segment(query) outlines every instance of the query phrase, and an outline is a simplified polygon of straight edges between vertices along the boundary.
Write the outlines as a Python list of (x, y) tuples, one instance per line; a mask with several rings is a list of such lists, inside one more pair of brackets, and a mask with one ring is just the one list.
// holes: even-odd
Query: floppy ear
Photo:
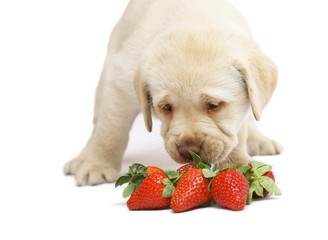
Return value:
[(252, 56), (250, 58), (243, 62), (239, 60), (236, 61), (235, 67), (242, 73), (246, 83), (249, 97), (251, 104), (253, 114), (256, 120), (259, 121), (263, 110), (269, 101), (273, 93), (277, 83), (278, 72), (276, 67), (274, 63), (258, 49), (251, 53)]
[(134, 85), (137, 97), (138, 97), (139, 103), (141, 107), (142, 113), (143, 111), (144, 121), (148, 132), (152, 132), (152, 126), (151, 107), (151, 97), (146, 84), (145, 81), (144, 77), (141, 71), (140, 67), (139, 67), (136, 73), (134, 80)]

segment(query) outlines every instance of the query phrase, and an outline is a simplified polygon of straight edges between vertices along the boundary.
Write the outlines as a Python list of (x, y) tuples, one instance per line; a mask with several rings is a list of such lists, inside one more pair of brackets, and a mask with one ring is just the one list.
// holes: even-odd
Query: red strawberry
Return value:
[(150, 166), (146, 167), (142, 164), (134, 163), (129, 168), (129, 172), (126, 173), (119, 177), (115, 184), (115, 187), (117, 187), (125, 184), (128, 183), (128, 186), (124, 189), (123, 193), (123, 197), (125, 198), (130, 196), (139, 186), (145, 178), (155, 172), (159, 172), (163, 173), (163, 170), (157, 167)]
[(156, 172), (163, 172), (163, 170), (157, 167), (151, 166), (147, 166), (147, 170), (146, 171), (148, 175), (149, 175)]
[(234, 210), (242, 210), (246, 204), (248, 193), (248, 183), (246, 179), (243, 174), (236, 170), (232, 169), (226, 169), (218, 174), (212, 183), (211, 188), (211, 194), (213, 198), (220, 206)]
[(203, 177), (202, 169), (192, 169), (184, 174), (181, 178), (175, 190), (171, 199), (171, 208), (176, 212), (181, 212), (189, 210), (200, 206), (207, 203), (211, 200), (211, 194), (208, 188), (210, 183), (211, 179)]
[(195, 169), (195, 165), (193, 164), (187, 164), (183, 166), (178, 169), (177, 170), (178, 173), (181, 174), (187, 172), (187, 168), (188, 170), (188, 171), (192, 169)]
[(162, 192), (166, 186), (162, 182), (163, 178), (164, 179), (168, 177), (163, 173), (153, 173), (145, 178), (138, 188), (131, 196), (127, 202), (127, 205), (130, 210), (139, 210), (156, 209), (160, 209), (167, 208), (170, 204), (170, 198), (166, 198), (162, 197)]

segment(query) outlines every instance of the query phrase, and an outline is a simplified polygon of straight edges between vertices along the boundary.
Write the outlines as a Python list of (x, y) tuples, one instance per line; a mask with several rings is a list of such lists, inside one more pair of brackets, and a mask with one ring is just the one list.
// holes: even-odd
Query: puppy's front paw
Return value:
[(93, 186), (96, 185), (108, 182), (114, 182), (117, 178), (117, 176), (119, 171), (111, 167), (106, 164), (98, 164), (86, 161), (82, 164), (80, 168), (75, 175), (76, 182), (78, 186), (89, 185)]
[(264, 137), (262, 138), (255, 139), (247, 142), (247, 146), (248, 152), (250, 156), (263, 155), (272, 155), (279, 154), (282, 152), (283, 148), (279, 143), (271, 139)]
[(64, 173), (68, 175), (75, 175), (76, 182), (78, 186), (88, 185), (92, 185), (92, 186), (108, 182), (114, 182), (116, 179), (119, 171), (110, 166), (106, 163), (99, 163), (92, 161), (84, 160), (80, 158), (76, 158), (67, 163), (64, 168)]
[(64, 173), (67, 175), (72, 175), (76, 174), (76, 173), (80, 168), (83, 163), (84, 163), (84, 159), (80, 158), (76, 158), (72, 160), (67, 163), (64, 168)]

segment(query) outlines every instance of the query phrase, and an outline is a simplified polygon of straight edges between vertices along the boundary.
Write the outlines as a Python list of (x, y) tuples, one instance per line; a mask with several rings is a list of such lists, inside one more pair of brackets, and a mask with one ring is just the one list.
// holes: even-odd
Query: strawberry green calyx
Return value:
[(211, 191), (212, 184), (215, 178), (221, 171), (217, 170), (213, 172), (212, 170), (206, 169), (202, 169), (202, 172), (205, 178), (211, 178), (210, 184), (208, 186), (208, 190)]
[(207, 168), (203, 169), (202, 168), (202, 172), (205, 178), (212, 178), (216, 177), (219, 172), (219, 170), (213, 171), (209, 169), (205, 169)]
[(236, 170), (240, 172), (244, 175), (251, 169), (251, 167), (247, 165), (243, 165), (245, 166), (242, 166), (236, 169)]
[(148, 176), (147, 171), (147, 167), (141, 164), (135, 163), (136, 164), (132, 164), (129, 168), (129, 172), (124, 174), (120, 177), (118, 179), (115, 184), (115, 187), (117, 187), (125, 184), (128, 183), (128, 186), (124, 189), (123, 193), (123, 197), (125, 198), (129, 197), (132, 193), (134, 193), (146, 177)]
[(248, 182), (249, 186), (249, 190), (247, 199), (246, 203), (247, 205), (251, 204), (253, 196), (256, 195), (260, 197), (264, 197), (264, 192), (266, 191), (270, 193), (272, 195), (281, 195), (281, 191), (280, 190), (275, 183), (274, 180), (267, 176), (265, 176), (268, 172), (272, 170), (272, 167), (263, 163), (259, 162), (252, 162), (251, 164), (243, 166), (237, 169), (239, 171), (245, 176)]
[(163, 191), (162, 193), (162, 197), (166, 197), (167, 198), (172, 196), (173, 194), (178, 181), (182, 176), (184, 174), (179, 174), (178, 171), (174, 170), (166, 170), (164, 172), (168, 178), (163, 179), (162, 182), (166, 186)]
[(195, 153), (191, 151), (188, 152), (191, 154), (193, 161), (194, 164), (196, 169), (211, 169), (211, 164), (208, 163), (204, 161), (200, 158), (200, 156)]
[(175, 188), (174, 183), (173, 185), (172, 181), (167, 178), (166, 178), (162, 180), (162, 183), (167, 186), (163, 189), (162, 196), (163, 197), (167, 198), (172, 196), (174, 192)]

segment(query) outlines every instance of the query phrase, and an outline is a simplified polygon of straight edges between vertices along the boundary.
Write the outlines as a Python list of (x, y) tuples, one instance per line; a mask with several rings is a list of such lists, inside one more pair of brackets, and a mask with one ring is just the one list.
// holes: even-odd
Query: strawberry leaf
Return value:
[(199, 163), (199, 168), (202, 169), (211, 169), (211, 165), (209, 163), (205, 162), (203, 162), (203, 161)]
[(174, 179), (178, 177), (179, 177), (180, 174), (175, 170), (168, 170), (164, 171), (164, 172), (167, 176), (169, 179)]
[[(174, 192), (175, 188), (173, 184), (172, 183), (168, 185), (167, 185), (164, 189), (162, 193), (162, 197), (167, 198), (172, 196)], [(164, 178), (163, 180), (165, 180)]]
[(115, 188), (122, 185), (127, 183), (131, 181), (132, 177), (133, 176), (129, 173), (127, 173), (119, 177), (115, 184)]
[(240, 172), (244, 175), (252, 168), (247, 165), (245, 165), (243, 166), (236, 169), (236, 170)]
[(133, 176), (133, 177), (131, 181), (131, 183), (133, 183), (137, 185), (138, 186), (140, 185), (147, 176), (146, 174), (146, 176), (142, 174), (140, 174)]
[(133, 163), (131, 167), (130, 167), (132, 172), (135, 174), (141, 174), (147, 172), (147, 167), (144, 166), (144, 165), (136, 163), (134, 163), (134, 165)]
[(201, 170), (203, 171), (202, 172), (205, 178), (211, 178), (216, 176), (217, 174), (217, 172), (214, 172), (209, 169), (205, 168)]
[(126, 198), (133, 194), (134, 192), (137, 188), (137, 186), (135, 184), (131, 183), (124, 189), (123, 194), (123, 198)]
[(257, 169), (265, 165), (266, 165), (266, 164), (259, 162), (251, 162), (251, 164), (254, 170), (255, 169), (256, 170)]
[(125, 198), (131, 195), (139, 186), (148, 175), (147, 173), (147, 169), (144, 165), (136, 163), (132, 164), (129, 168), (129, 172), (124, 174), (118, 178), (118, 179), (115, 184), (115, 188), (116, 187), (120, 186), (126, 183), (129, 183), (127, 187), (124, 189), (123, 193), (123, 197)]
[(203, 169), (208, 168), (206, 169), (211, 169), (211, 164), (210, 164), (206, 162), (201, 160), (200, 156), (195, 153), (191, 151), (188, 152), (191, 154), (193, 161), (194, 164), (196, 169)]
[(165, 185), (169, 185), (173, 183), (167, 178), (163, 178), (165, 179), (161, 179), (163, 180), (161, 182)]
[(255, 192), (258, 196), (263, 197), (263, 188), (259, 182), (260, 181), (254, 181), (252, 184), (252, 190), (253, 188)]
[(191, 154), (193, 161), (194, 164), (197, 169), (198, 167), (200, 162), (202, 161), (200, 157), (195, 153), (191, 151), (188, 152)]
[(257, 176), (261, 176), (267, 172), (273, 169), (272, 168), (270, 165), (264, 165), (260, 167), (254, 170), (254, 171)]
[[(162, 197), (167, 198), (172, 196), (174, 192), (175, 188), (174, 184), (172, 183), (170, 179), (166, 178), (165, 178), (161, 181), (165, 186), (166, 184), (166, 186), (163, 191), (162, 193)], [(179, 173), (178, 176), (180, 176)]]
[(261, 176), (258, 180), (262, 187), (266, 189), (272, 196), (273, 192), (275, 195), (281, 195), (281, 191), (280, 190), (272, 179), (266, 176)]

